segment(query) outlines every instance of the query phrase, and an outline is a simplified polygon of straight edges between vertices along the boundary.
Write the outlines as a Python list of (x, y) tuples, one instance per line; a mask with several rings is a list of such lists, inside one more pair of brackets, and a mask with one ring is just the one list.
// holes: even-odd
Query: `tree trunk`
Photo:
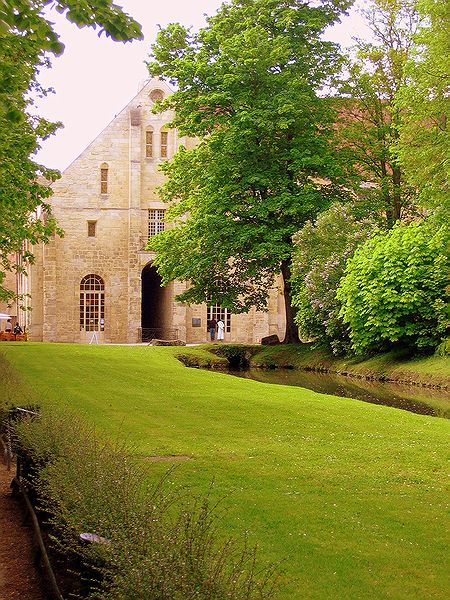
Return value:
[(401, 172), (399, 166), (393, 166), (392, 171), (393, 194), (393, 198), (392, 215), (394, 223), (400, 220), (401, 216)]
[(402, 202), (401, 185), (401, 169), (397, 166), (391, 166), (390, 182), (392, 187), (385, 195), (386, 213), (387, 225), (389, 229), (393, 227), (397, 221), (399, 221), (401, 217)]
[(282, 343), (286, 344), (289, 343), (299, 343), (300, 341), (298, 333), (298, 328), (294, 321), (294, 318), (296, 311), (292, 304), (291, 299), (292, 291), (290, 279), (291, 275), (290, 264), (288, 260), (283, 260), (281, 266), (281, 273), (283, 278), (284, 290), (285, 315), (286, 317), (286, 329), (285, 336)]

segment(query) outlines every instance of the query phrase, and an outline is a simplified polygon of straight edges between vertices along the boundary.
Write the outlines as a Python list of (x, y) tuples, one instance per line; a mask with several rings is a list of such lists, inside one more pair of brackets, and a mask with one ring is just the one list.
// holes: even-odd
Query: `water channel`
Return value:
[(331, 374), (285, 369), (264, 370), (258, 369), (251, 369), (240, 371), (228, 371), (233, 375), (266, 383), (303, 387), (320, 393), (351, 398), (371, 403), (385, 405), (417, 413), (445, 418), (450, 418), (450, 393), (445, 390), (388, 382), (372, 381)]

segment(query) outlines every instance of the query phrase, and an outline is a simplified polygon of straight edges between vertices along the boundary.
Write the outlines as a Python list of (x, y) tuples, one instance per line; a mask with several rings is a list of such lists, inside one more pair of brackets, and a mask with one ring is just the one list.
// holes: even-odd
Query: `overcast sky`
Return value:
[[(128, 43), (113, 42), (104, 36), (99, 37), (92, 29), (79, 29), (53, 11), (50, 18), (66, 47), (63, 56), (52, 60), (52, 68), (41, 73), (40, 80), (44, 85), (54, 87), (56, 94), (47, 96), (38, 106), (38, 113), (54, 121), (62, 121), (65, 126), (44, 144), (36, 160), (49, 167), (64, 170), (126, 105), (138, 91), (140, 83), (148, 77), (144, 62), (148, 56), (150, 47), (155, 39), (159, 24), (163, 27), (172, 22), (178, 22), (196, 29), (204, 25), (204, 14), (213, 15), (223, 0), (119, 0), (115, 2), (143, 26), (144, 41)], [(364, 37), (365, 33), (361, 17), (353, 10), (348, 17), (344, 17), (343, 22), (328, 32), (327, 38), (348, 46), (353, 36)]]

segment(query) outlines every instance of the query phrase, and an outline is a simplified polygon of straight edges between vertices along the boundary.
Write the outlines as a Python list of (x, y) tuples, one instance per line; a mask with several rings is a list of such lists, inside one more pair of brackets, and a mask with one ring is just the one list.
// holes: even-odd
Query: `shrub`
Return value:
[[(90, 599), (105, 600), (183, 599), (216, 600), (228, 598), (236, 600), (261, 600), (272, 597), (274, 579), (270, 568), (258, 573), (253, 550), (239, 548), (230, 542), (220, 543), (217, 531), (217, 512), (207, 499), (193, 499), (183, 490), (173, 491), (173, 485), (166, 485), (167, 476), (154, 483), (149, 482), (148, 466), (131, 459), (129, 448), (104, 442), (94, 430), (72, 415), (52, 415), (44, 413), (38, 420), (17, 423), (16, 432), (21, 452), (31, 464), (31, 483), (38, 492), (38, 508), (48, 517), (53, 545), (58, 554), (67, 557), (72, 569), (81, 564), (80, 572), (89, 580), (80, 592)], [(81, 532), (94, 533), (110, 541), (105, 544), (81, 545), (79, 538)]]
[(441, 356), (443, 357), (450, 356), (450, 338), (446, 338), (437, 347), (435, 352), (436, 356)]
[(353, 350), (357, 353), (384, 351), (394, 346), (400, 346), (414, 350), (431, 350), (438, 345), (445, 331), (446, 321), (446, 306), (445, 302), (448, 268), (446, 252), (448, 232), (445, 226), (437, 227), (432, 221), (419, 223), (413, 223), (407, 226), (400, 226), (386, 233), (379, 233), (356, 251), (354, 257), (348, 263), (345, 276), (341, 281), (337, 296), (342, 304), (340, 315), (349, 327)]
[(341, 304), (336, 297), (336, 291), (344, 272), (347, 261), (353, 254), (357, 246), (365, 242), (376, 226), (374, 219), (353, 214), (358, 209), (350, 204), (346, 206), (336, 203), (318, 217), (316, 223), (308, 222), (294, 237), (295, 249), (293, 259), (293, 287), (295, 291), (292, 303), (297, 307), (296, 322), (299, 328), (300, 336), (304, 339), (329, 348), (336, 354), (344, 353), (350, 349), (350, 340), (347, 327), (340, 315)]

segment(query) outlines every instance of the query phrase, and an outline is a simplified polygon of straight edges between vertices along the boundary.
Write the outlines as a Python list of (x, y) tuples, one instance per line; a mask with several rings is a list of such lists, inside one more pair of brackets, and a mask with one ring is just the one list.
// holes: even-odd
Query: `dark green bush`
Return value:
[(188, 352), (176, 352), (175, 357), (187, 367), (209, 368), (214, 369), (226, 369), (228, 365), (227, 361), (225, 359), (221, 359), (203, 349), (195, 348), (196, 349), (190, 348)]

